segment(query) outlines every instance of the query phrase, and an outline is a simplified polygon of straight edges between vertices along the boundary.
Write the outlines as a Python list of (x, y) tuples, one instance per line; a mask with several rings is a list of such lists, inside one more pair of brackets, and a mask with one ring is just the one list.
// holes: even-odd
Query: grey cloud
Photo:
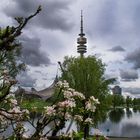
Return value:
[(41, 46), (40, 41), (38, 38), (29, 38), (24, 36), (21, 40), (22, 44), (23, 48), (22, 46), (21, 60), (26, 64), (32, 66), (37, 66), (46, 65), (46, 66), (50, 64), (51, 64), (49, 57), (42, 51), (40, 49)]
[(134, 69), (124, 70), (121, 69), (120, 72), (120, 76), (123, 81), (132, 81), (138, 79), (138, 72), (135, 70)]
[(103, 35), (104, 33), (107, 34), (114, 32), (116, 25), (116, 9), (117, 11), (116, 3), (115, 1), (111, 1), (109, 0), (103, 3), (102, 7), (99, 12), (99, 16), (100, 18), (98, 20), (99, 25), (98, 28), (99, 26), (99, 31), (102, 32)]
[(117, 61), (109, 61), (109, 64), (123, 64), (123, 62), (119, 60), (115, 60)]
[(139, 69), (140, 67), (140, 49), (137, 49), (132, 52), (128, 54), (127, 55), (125, 59), (125, 60), (134, 64), (134, 68), (137, 69)]
[(135, 88), (129, 87), (125, 88), (124, 86), (123, 90), (124, 92), (128, 92), (133, 95), (138, 95), (139, 94), (140, 96), (140, 88)]
[(47, 78), (41, 78), (44, 80), (50, 80)]
[(38, 70), (36, 70), (35, 73), (43, 74), (42, 73), (42, 72)]
[[(116, 16), (117, 16), (116, 10), (117, 12), (117, 2), (115, 1), (110, 0), (99, 2), (101, 1), (95, 0), (96, 5), (95, 9), (97, 10), (94, 10), (94, 8), (91, 9), (91, 13), (89, 13), (89, 15), (88, 19), (90, 19), (89, 22), (91, 22), (90, 25), (88, 32), (89, 34), (94, 36), (97, 37), (101, 37), (99, 38), (104, 37), (110, 35), (116, 31), (116, 26), (117, 26), (116, 22), (117, 18)], [(94, 7), (94, 5), (95, 5), (93, 1), (92, 1), (90, 5), (92, 5), (92, 7)], [(91, 14), (94, 15), (92, 16), (96, 18), (93, 18), (91, 20)]]
[(124, 52), (126, 50), (120, 46), (116, 46), (108, 50), (114, 52), (119, 52), (117, 51), (121, 52)]
[(19, 82), (20, 86), (25, 87), (34, 87), (36, 80), (37, 79), (32, 78), (27, 72), (26, 70), (25, 72), (23, 72), (17, 76), (18, 84)]
[(38, 5), (42, 5), (42, 11), (33, 19), (32, 20), (32, 25), (45, 28), (52, 29), (68, 30), (72, 28), (72, 20), (69, 19), (72, 19), (68, 17), (71, 16), (68, 14), (69, 8), (69, 7), (71, 4), (71, 2), (67, 0), (40, 0), (14, 0), (15, 5), (10, 7), (6, 7), (4, 11), (7, 15), (8, 16), (13, 17), (22, 16), (24, 17), (34, 12), (38, 6)]
[[(105, 42), (115, 44), (125, 45), (128, 47), (129, 47), (134, 44), (134, 40), (135, 42), (135, 43), (139, 44), (139, 40), (140, 30), (139, 26), (140, 22), (140, 13), (139, 15), (140, 9), (140, 1), (130, 1), (128, 4), (127, 0), (119, 0), (115, 1), (111, 0), (104, 0), (100, 2), (99, 0), (95, 0), (95, 2), (91, 1), (90, 5), (92, 5), (89, 7), (96, 7), (94, 8), (88, 8), (89, 12), (87, 19), (89, 20), (88, 33), (91, 37), (92, 39), (94, 36), (94, 39), (100, 39)], [(94, 18), (90, 18), (92, 14)]]

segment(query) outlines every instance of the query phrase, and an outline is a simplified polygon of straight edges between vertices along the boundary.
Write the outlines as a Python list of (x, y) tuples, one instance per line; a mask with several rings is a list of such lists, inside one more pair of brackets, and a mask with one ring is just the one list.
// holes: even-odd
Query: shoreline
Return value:
[(106, 137), (110, 139), (108, 140), (140, 140), (140, 137), (118, 137), (108, 136)]

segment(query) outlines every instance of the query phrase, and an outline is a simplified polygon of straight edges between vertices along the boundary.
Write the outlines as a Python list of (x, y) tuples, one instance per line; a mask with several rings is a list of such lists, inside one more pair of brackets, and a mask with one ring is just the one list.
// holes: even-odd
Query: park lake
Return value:
[(109, 113), (109, 117), (108, 118), (105, 122), (100, 124), (99, 127), (99, 128), (103, 133), (104, 134), (109, 136), (124, 137), (140, 137), (140, 111), (139, 111), (135, 109), (120, 109), (116, 111), (114, 110)]
[[(108, 118), (103, 122), (98, 125), (98, 129), (100, 130), (101, 134), (108, 136), (123, 137), (139, 137), (140, 139), (140, 111), (135, 109), (129, 108), (131, 109), (123, 109), (119, 108), (119, 109), (112, 110), (108, 112)], [(24, 123), (24, 124), (27, 131), (26, 133), (29, 135), (34, 132), (34, 128), (27, 122)], [(10, 136), (12, 131), (11, 132), (12, 128), (11, 125), (3, 134), (3, 136)], [(70, 130), (76, 130), (76, 125), (74, 122)], [(98, 130), (93, 128), (92, 128), (90, 132), (91, 135), (96, 133), (95, 130)], [(47, 131), (51, 126), (47, 126), (45, 130)], [(68, 129), (66, 128), (65, 128), (61, 131), (65, 131)], [(69, 122), (67, 122), (67, 125), (69, 125)], [(61, 133), (63, 132), (58, 132)]]

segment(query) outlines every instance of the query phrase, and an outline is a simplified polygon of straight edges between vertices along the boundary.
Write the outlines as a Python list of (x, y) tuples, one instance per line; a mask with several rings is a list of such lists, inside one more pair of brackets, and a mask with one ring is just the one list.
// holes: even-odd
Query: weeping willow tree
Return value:
[(114, 79), (106, 79), (104, 75), (105, 73), (105, 64), (102, 63), (101, 59), (96, 58), (96, 56), (89, 56), (87, 57), (77, 57), (79, 58), (73, 57), (66, 57), (65, 56), (64, 61), (62, 64), (59, 62), (62, 72), (62, 77), (60, 77), (64, 80), (68, 80), (66, 81), (69, 82), (70, 86), (80, 92), (84, 93), (84, 94), (88, 99), (90, 96), (94, 96), (94, 97), (99, 99), (100, 103), (94, 115), (95, 121), (94, 121), (96, 126), (98, 123), (99, 122), (104, 121), (106, 118), (106, 109), (108, 108), (109, 104), (109, 84), (111, 84), (116, 80)]

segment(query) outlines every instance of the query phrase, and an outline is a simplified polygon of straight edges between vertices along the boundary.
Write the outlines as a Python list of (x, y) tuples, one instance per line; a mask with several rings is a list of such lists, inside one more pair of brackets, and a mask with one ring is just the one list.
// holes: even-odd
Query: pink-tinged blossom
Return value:
[(77, 97), (83, 100), (85, 99), (85, 97), (82, 93), (75, 91), (74, 93), (73, 91), (73, 96)]
[(63, 108), (72, 108), (76, 106), (75, 102), (71, 100), (66, 100), (62, 102), (59, 102), (58, 105)]
[(45, 111), (45, 114), (49, 116), (55, 115), (56, 111), (54, 108), (54, 106), (46, 106), (48, 107), (44, 107)]
[(97, 135), (103, 135), (101, 131), (98, 129), (94, 129), (94, 134)]
[(17, 100), (15, 99), (10, 98), (12, 99), (9, 100), (11, 104), (16, 105), (17, 105)]
[(19, 114), (22, 113), (19, 106), (16, 106), (8, 111), (11, 113), (15, 113)]

